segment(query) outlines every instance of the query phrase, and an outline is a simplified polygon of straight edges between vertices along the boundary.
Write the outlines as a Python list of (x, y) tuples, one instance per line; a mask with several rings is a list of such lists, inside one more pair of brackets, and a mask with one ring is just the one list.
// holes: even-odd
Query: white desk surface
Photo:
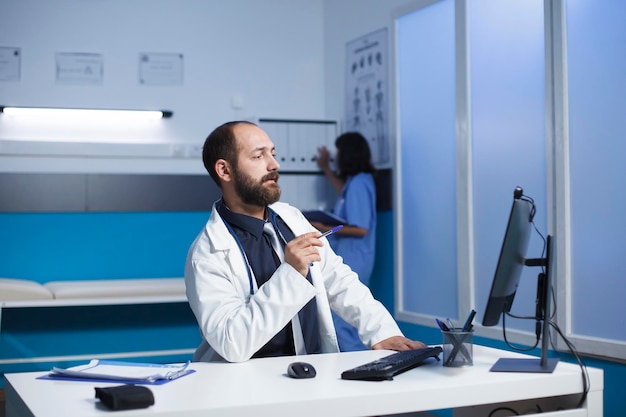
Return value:
[[(434, 361), (395, 377), (393, 381), (349, 381), (339, 378), (342, 371), (392, 353), (388, 351), (370, 351), (290, 357), (255, 359), (242, 363), (193, 363), (189, 365), (198, 372), (160, 386), (148, 386), (154, 393), (156, 404), (146, 409), (114, 412), (115, 417), (140, 416), (252, 416), (256, 417), (289, 415), (302, 416), (365, 416), (451, 408), (581, 393), (582, 387), (581, 372), (578, 366), (560, 361), (552, 374), (516, 373), (495, 373), (488, 370), (499, 357), (525, 357), (518, 354), (474, 345), (474, 367), (446, 368)], [(6, 374), (7, 417), (22, 416), (49, 417), (62, 415), (66, 417), (83, 417), (113, 415), (94, 398), (94, 386), (119, 385), (103, 383), (43, 380), (35, 379), (47, 372)], [(570, 412), (566, 416), (594, 416), (602, 412), (603, 370), (590, 368), (591, 392), (588, 400), (589, 410)], [(309, 362), (317, 369), (317, 376), (312, 379), (291, 379), (285, 375), (288, 364), (296, 360)]]

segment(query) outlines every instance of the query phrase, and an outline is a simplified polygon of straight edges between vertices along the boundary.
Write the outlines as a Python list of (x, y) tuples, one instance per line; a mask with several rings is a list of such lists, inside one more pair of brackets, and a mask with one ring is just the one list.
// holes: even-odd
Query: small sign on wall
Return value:
[(103, 57), (101, 54), (89, 53), (56, 53), (56, 79), (57, 83), (66, 84), (87, 84), (91, 85), (98, 84), (102, 84), (103, 80)]
[(139, 60), (139, 83), (145, 85), (183, 85), (183, 54), (169, 53), (141, 53)]
[(0, 47), (0, 80), (13, 81), (19, 81), (20, 77), (20, 55), (21, 53), (20, 48), (6, 47)]

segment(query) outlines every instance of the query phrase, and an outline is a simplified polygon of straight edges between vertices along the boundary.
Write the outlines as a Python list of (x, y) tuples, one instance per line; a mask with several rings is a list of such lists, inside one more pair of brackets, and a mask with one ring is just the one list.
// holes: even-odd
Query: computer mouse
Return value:
[(288, 376), (298, 379), (307, 378), (312, 378), (316, 376), (316, 370), (311, 364), (303, 362), (294, 362), (289, 364), (287, 371)]

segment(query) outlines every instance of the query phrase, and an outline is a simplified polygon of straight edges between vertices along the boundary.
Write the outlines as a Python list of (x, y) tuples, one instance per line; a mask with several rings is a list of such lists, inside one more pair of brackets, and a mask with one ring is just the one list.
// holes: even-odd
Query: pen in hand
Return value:
[[(323, 233), (319, 236), (320, 239), (324, 237), (328, 236), (336, 232), (342, 228), (343, 228), (343, 225), (339, 225)], [(313, 264), (314, 263), (310, 263), (311, 268)]]
[(322, 235), (318, 238), (322, 238), (330, 235), (333, 234), (345, 226), (341, 225), (337, 225), (339, 226), (334, 227), (331, 229), (321, 234)]

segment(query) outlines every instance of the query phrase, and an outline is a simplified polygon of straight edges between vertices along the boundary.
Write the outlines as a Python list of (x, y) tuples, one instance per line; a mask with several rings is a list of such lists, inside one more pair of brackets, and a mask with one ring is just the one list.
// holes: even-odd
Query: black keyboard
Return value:
[(442, 351), (441, 347), (437, 346), (411, 350), (401, 351), (367, 363), (345, 371), (341, 375), (341, 379), (352, 380), (367, 380), (371, 381), (392, 380), (394, 376), (414, 368), (422, 364), (427, 359), (432, 357), (439, 361), (439, 355)]

